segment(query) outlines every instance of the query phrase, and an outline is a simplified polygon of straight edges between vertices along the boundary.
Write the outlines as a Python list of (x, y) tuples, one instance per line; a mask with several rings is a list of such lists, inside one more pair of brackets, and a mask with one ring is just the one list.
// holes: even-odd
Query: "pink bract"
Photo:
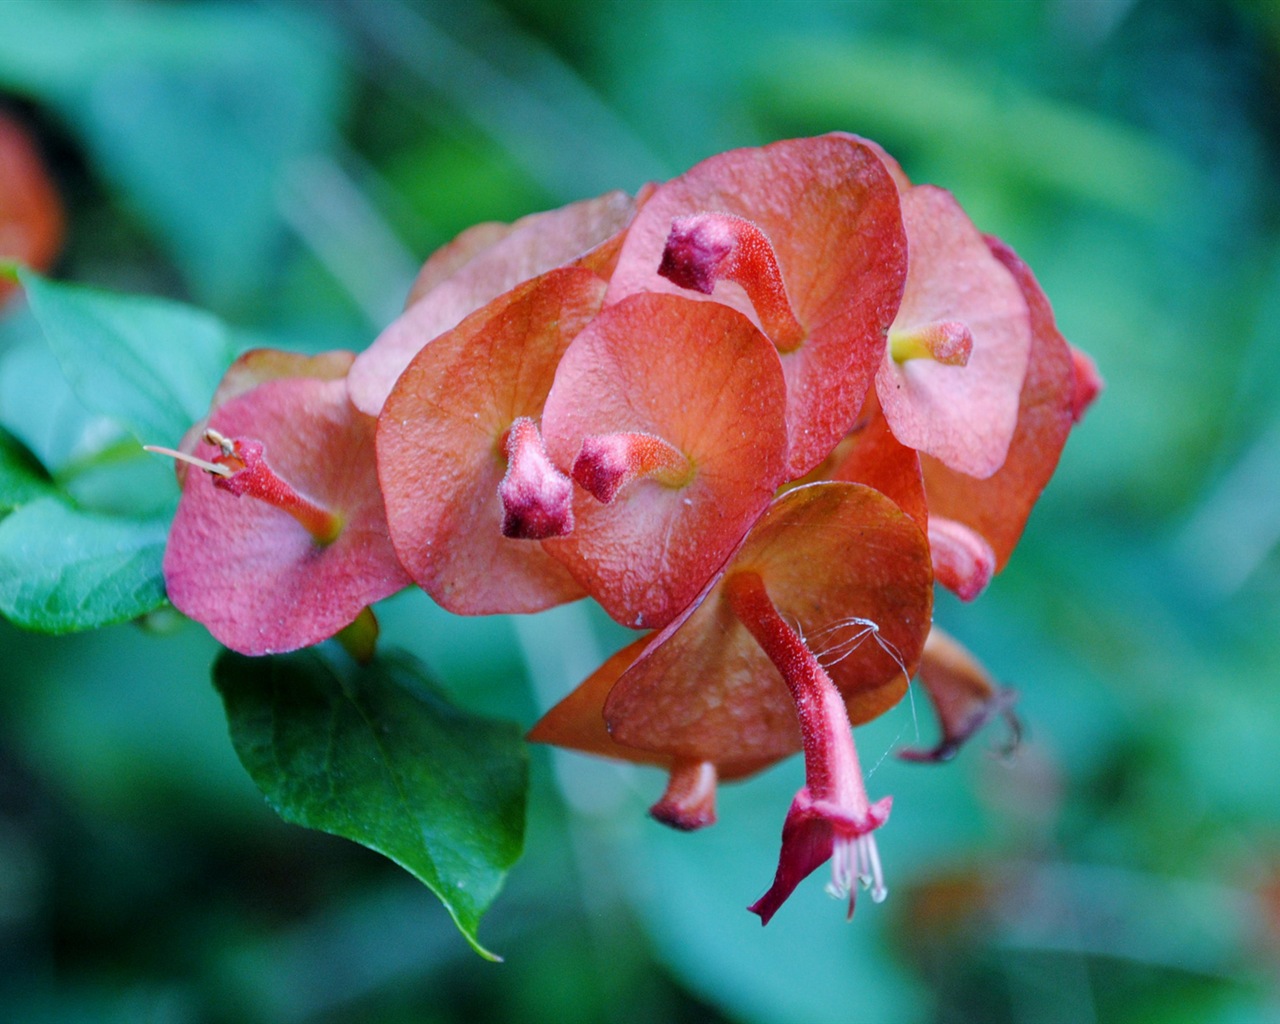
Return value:
[(922, 462), (931, 512), (969, 526), (990, 544), (995, 553), (997, 572), (1004, 567), (1020, 536), (1033, 506), (1055, 470), (1074, 420), (1076, 381), (1071, 350), (1058, 331), (1049, 302), (1029, 269), (1008, 246), (994, 238), (986, 239), (991, 252), (1012, 275), (1023, 294), (1031, 315), (1032, 339), (1027, 371), (1020, 391), (1016, 427), (1001, 468), (982, 480), (956, 471), (938, 459), (923, 457)]
[(876, 377), (876, 393), (893, 432), (903, 444), (933, 456), (953, 470), (980, 478), (992, 475), (1004, 462), (1017, 421), (1018, 402), (1031, 344), (1029, 314), (1020, 288), (949, 193), (932, 186), (913, 186), (902, 193), (902, 212), (908, 240), (908, 273), (902, 302), (890, 331), (890, 350), (895, 336), (917, 332), (932, 325), (960, 322), (972, 334), (972, 351), (965, 365), (948, 365), (931, 358), (914, 358), (898, 363), (887, 350)]
[[(216, 408), (208, 424), (226, 437), (261, 442), (269, 467), (302, 495), (340, 517), (343, 526), (332, 543), (320, 544), (287, 512), (250, 497), (238, 497), (216, 487), (209, 473), (188, 471), (163, 562), (169, 598), (179, 610), (204, 624), (218, 641), (242, 654), (259, 655), (292, 650), (324, 641), (355, 620), (364, 608), (409, 584), (390, 544), (374, 466), (369, 457), (376, 423), (349, 403), (343, 379), (289, 378), (268, 381)], [(215, 446), (201, 440), (194, 453), (207, 461), (221, 454)]]

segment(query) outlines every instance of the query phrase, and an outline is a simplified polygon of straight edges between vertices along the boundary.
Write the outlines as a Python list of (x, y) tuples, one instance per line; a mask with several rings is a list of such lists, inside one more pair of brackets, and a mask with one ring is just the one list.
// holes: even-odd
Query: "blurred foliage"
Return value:
[[(237, 764), (209, 672), (217, 647), (200, 629), (160, 612), (139, 623), (56, 640), (0, 626), (0, 1018), (26, 1022), (647, 1021), (1280, 1021), (1280, 794), (1271, 764), (1280, 743), (1280, 391), (1280, 9), (1264, 0), (979, 0), (756, 3), (340, 0), (313, 3), (9, 0), (0, 6), (0, 104), (35, 131), (68, 207), (68, 243), (56, 277), (195, 303), (255, 338), (298, 349), (362, 348), (396, 311), (420, 259), (463, 227), (670, 175), (721, 149), (840, 128), (877, 138), (915, 178), (951, 188), (983, 228), (1008, 240), (1035, 269), (1068, 336), (1095, 355), (1110, 387), (1076, 434), (1010, 568), (975, 606), (941, 601), (937, 617), (1019, 690), (1030, 739), (1007, 764), (974, 749), (936, 770), (879, 757), (931, 728), (910, 701), (860, 733), (874, 793), (897, 798), (881, 844), (893, 895), (846, 926), (812, 880), (764, 931), (743, 908), (770, 880), (783, 813), (801, 774), (794, 761), (722, 794), (721, 823), (704, 834), (676, 835), (643, 818), (658, 775), (535, 750), (526, 855), (485, 924), (486, 943), (508, 958), (501, 967), (474, 958), (430, 895), (368, 851), (279, 823)], [(618, 642), (614, 628), (579, 606), (523, 620), (458, 620), (405, 593), (381, 610), (384, 630), (422, 659), (458, 703), (530, 723)], [(143, 501), (159, 469), (119, 455), (118, 436), (68, 391), (29, 310), (11, 304), (0, 324), (0, 484), (12, 484), (29, 448), (87, 504), (129, 479)]]

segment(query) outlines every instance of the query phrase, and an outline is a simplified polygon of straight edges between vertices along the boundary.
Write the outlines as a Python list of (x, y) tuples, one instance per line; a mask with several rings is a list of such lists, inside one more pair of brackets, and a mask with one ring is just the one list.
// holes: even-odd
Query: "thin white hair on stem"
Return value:
[[(907, 684), (907, 692), (912, 719), (903, 725), (891, 742), (866, 774), (868, 780), (897, 746), (909, 725), (913, 727), (916, 741), (919, 742), (920, 730), (912, 682), (900, 650), (882, 634), (878, 623), (871, 619), (858, 616), (851, 616), (833, 623), (812, 635), (814, 655), (824, 667), (829, 668), (846, 658), (860, 647), (867, 637), (871, 636), (882, 651), (894, 661)], [(839, 631), (853, 627), (853, 632), (845, 636), (839, 636)], [(823, 645), (818, 642), (831, 637), (833, 642)]]
[(858, 616), (851, 616), (834, 623), (814, 634), (811, 639), (816, 642), (850, 626), (855, 627), (854, 632), (826, 646), (814, 646), (813, 650), (820, 663), (829, 668), (847, 657), (861, 645), (868, 635), (872, 637), (883, 652), (893, 660), (909, 685), (910, 677), (905, 665), (905, 660), (898, 648), (881, 633), (881, 627), (874, 620)]

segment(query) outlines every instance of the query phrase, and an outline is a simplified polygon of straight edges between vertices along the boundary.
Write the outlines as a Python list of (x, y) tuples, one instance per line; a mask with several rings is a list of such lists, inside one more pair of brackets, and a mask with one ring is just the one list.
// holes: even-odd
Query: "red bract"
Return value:
[(203, 623), (221, 643), (242, 653), (256, 655), (292, 650), (323, 641), (354, 621), (366, 606), (397, 591), (409, 583), (392, 550), (370, 454), (376, 421), (358, 412), (348, 400), (343, 379), (293, 378), (270, 380), (216, 408), (209, 419), (209, 434), (194, 450), (214, 471), (188, 472), (163, 563), (169, 598), (181, 611)]
[(834, 449), (830, 459), (815, 474), (816, 478), (864, 484), (879, 491), (888, 497), (913, 519), (922, 530), (927, 530), (929, 516), (920, 459), (915, 451), (901, 444), (893, 434), (878, 404), (874, 392), (870, 392), (855, 429)]
[(429, 341), (459, 324), (468, 315), (519, 284), (545, 272), (572, 263), (605, 275), (612, 266), (622, 231), (632, 217), (636, 203), (623, 192), (612, 193), (520, 219), (511, 225), (480, 225), (464, 233), (427, 261), (412, 289), (405, 313), (392, 323), (353, 364), (349, 384), (353, 402), (366, 413), (377, 415), (398, 376)]
[(897, 309), (906, 272), (905, 244), (895, 185), (874, 151), (852, 136), (830, 135), (729, 152), (710, 158), (654, 191), (628, 230), (606, 300), (609, 304), (640, 291), (673, 292), (696, 296), (710, 288), (709, 299), (735, 307), (759, 324), (779, 350), (787, 387), (788, 477), (799, 477), (818, 465), (850, 428), (883, 352), (885, 333)]
[[(24, 130), (13, 120), (0, 114), (0, 261), (12, 260), (42, 271), (51, 266), (61, 245), (63, 230), (62, 206), (39, 156)], [(0, 303), (4, 302), (16, 286), (0, 279)]]
[(543, 416), (543, 429), (551, 459), (592, 492), (580, 491), (574, 507), (575, 528), (569, 535), (545, 542), (547, 548), (616, 620), (637, 628), (662, 626), (687, 605), (737, 544), (785, 477), (785, 388), (775, 349), (744, 316), (725, 306), (668, 295), (638, 294), (604, 309), (572, 344), (560, 364)]
[[(605, 283), (588, 270), (569, 268), (549, 272), (502, 295), (426, 346), (412, 361), (387, 400), (378, 427), (378, 470), (386, 500), (392, 538), (404, 565), (416, 582), (444, 607), (463, 614), (534, 611), (584, 595), (569, 573), (532, 538), (551, 535), (556, 511), (548, 503), (559, 478), (568, 513), (569, 481), (548, 463), (540, 463), (536, 424), (563, 352), (601, 306)], [(508, 516), (521, 517), (524, 525), (503, 522)], [(531, 524), (543, 522), (541, 533)]]
[(929, 185), (904, 188), (901, 199), (908, 244), (908, 271), (902, 302), (889, 333), (889, 344), (876, 378), (876, 391), (888, 422), (901, 443), (933, 456), (953, 470), (976, 477), (990, 477), (1004, 462), (1017, 420), (1019, 395), (1026, 371), (1030, 341), (1029, 314), (1021, 290), (949, 193)]
[[(1078, 384), (1071, 350), (1056, 328), (1052, 309), (1029, 269), (1006, 244), (988, 237), (989, 250), (1013, 276), (1031, 313), (1032, 341), (1027, 370), (1020, 393), (1016, 426), (1003, 465), (982, 481), (956, 471), (937, 459), (922, 458), (931, 517), (950, 520), (991, 547), (996, 572), (1004, 567), (1023, 530), (1032, 508), (1055, 469), (1075, 417)], [(1097, 389), (1101, 385), (1095, 370), (1088, 386)]]

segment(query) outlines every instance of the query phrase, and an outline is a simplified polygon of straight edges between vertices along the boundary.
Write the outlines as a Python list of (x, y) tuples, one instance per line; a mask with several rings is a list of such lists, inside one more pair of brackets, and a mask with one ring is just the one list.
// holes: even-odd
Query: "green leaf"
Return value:
[(8, 511), (41, 497), (51, 495), (56, 489), (45, 468), (23, 443), (2, 427), (0, 427), (0, 512)]
[(471, 715), (450, 705), (429, 683), (422, 668), (407, 655), (384, 656), (341, 677), (316, 651), (303, 652), (255, 659), (225, 651), (214, 666), (214, 681), (225, 703), (233, 744), (247, 771), (273, 807), (287, 821), (347, 838), (389, 857), (427, 885), (440, 899), (471, 946), (484, 957), (498, 959), (479, 944), (476, 933), (480, 917), (496, 897), (507, 871), (522, 852), (527, 761), (519, 730), (513, 725)]
[(142, 442), (174, 445), (191, 424), (206, 413), (213, 391), (234, 354), (234, 344), (222, 323), (207, 313), (169, 300), (115, 294), (75, 285), (50, 281), (24, 269), (19, 272), (32, 310), (77, 397), (89, 409), (122, 424)]
[(75, 510), (50, 496), (25, 504), (0, 522), (0, 613), (22, 627), (57, 634), (99, 627), (135, 618), (158, 607), (166, 600), (161, 567), (167, 530), (167, 521), (129, 519)]

